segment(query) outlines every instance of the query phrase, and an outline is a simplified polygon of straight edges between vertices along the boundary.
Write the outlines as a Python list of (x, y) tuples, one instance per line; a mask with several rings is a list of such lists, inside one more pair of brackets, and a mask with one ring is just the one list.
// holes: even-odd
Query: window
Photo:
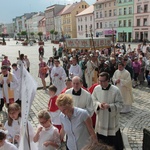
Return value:
[(137, 19), (137, 26), (140, 26), (140, 19)]
[(118, 26), (117, 25), (115, 20), (114, 23), (114, 27)]
[(109, 17), (111, 17), (112, 10), (109, 10)]
[(102, 22), (100, 22), (100, 28), (102, 28)]
[(81, 32), (83, 29), (82, 24), (81, 26)]
[(105, 3), (105, 7), (107, 7), (107, 3)]
[(78, 22), (80, 22), (80, 18), (78, 18)]
[(124, 0), (124, 2), (127, 2), (127, 0)]
[(98, 30), (99, 26), (99, 23), (96, 23), (96, 27)]
[(85, 25), (85, 29), (87, 32), (87, 25)]
[(80, 26), (78, 26), (78, 31), (80, 31)]
[(124, 8), (124, 15), (128, 14), (126, 12), (126, 8)]
[(85, 9), (87, 7), (85, 4)]
[(107, 26), (107, 22), (105, 22), (105, 29)]
[(137, 13), (140, 13), (141, 11), (141, 5), (138, 5), (137, 8)]
[(96, 18), (98, 18), (98, 12), (96, 12)]
[(78, 14), (78, 11), (75, 13)]
[(128, 26), (131, 27), (131, 20), (128, 20)]
[(85, 17), (85, 21), (87, 21), (87, 17)]
[(114, 6), (116, 6), (116, 2), (114, 2)]
[(84, 8), (84, 5), (82, 5), (82, 8)]
[(129, 14), (132, 14), (132, 7), (129, 7)]
[(118, 3), (122, 3), (122, 0), (118, 0)]
[(135, 32), (135, 39), (139, 39), (139, 32)]
[(100, 18), (102, 18), (102, 12), (100, 12)]
[(122, 27), (122, 22), (123, 21), (119, 20), (119, 27)]
[(143, 21), (143, 26), (147, 26), (147, 18), (144, 18)]
[(123, 26), (126, 27), (126, 20), (123, 21)]
[(148, 12), (148, 4), (147, 4), (145, 5), (144, 6), (144, 13)]
[(122, 9), (120, 7), (119, 11), (119, 15), (122, 15)]
[(115, 8), (113, 11), (114, 16), (116, 16), (117, 15), (116, 10)]
[(109, 3), (109, 7), (111, 7), (111, 3)]
[(107, 11), (105, 11), (105, 17), (107, 17)]
[(90, 16), (90, 21), (92, 21), (92, 16)]
[(109, 25), (109, 27), (112, 27), (112, 22), (110, 20)]

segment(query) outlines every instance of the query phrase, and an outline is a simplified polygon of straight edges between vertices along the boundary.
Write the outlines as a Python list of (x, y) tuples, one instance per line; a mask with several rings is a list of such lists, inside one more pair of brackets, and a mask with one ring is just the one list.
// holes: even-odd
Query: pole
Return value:
[(92, 43), (92, 45), (94, 49), (94, 51), (96, 51), (95, 46), (95, 45), (92, 32), (92, 27), (90, 25), (90, 31)]
[(114, 39), (114, 29), (112, 27), (112, 39), (114, 52), (115, 57), (116, 59), (116, 55), (115, 46), (114, 42), (115, 44)]

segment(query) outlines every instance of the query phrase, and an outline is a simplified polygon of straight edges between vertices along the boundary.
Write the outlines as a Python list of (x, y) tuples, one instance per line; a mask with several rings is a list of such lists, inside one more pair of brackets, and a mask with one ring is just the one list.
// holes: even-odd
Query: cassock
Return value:
[[(14, 102), (14, 99), (16, 92), (14, 92), (18, 87), (19, 86), (18, 81), (14, 74), (13, 74), (9, 72), (8, 73), (6, 76), (3, 76), (3, 74), (0, 75), (0, 81), (2, 81), (3, 79), (4, 83), (5, 84), (1, 84), (1, 85), (3, 92), (3, 96), (5, 99), (7, 104), (10, 103)], [(10, 82), (10, 84), (7, 84), (7, 78)]]
[[(61, 66), (55, 67), (57, 66), (54, 66), (51, 71), (52, 84), (56, 86), (57, 87), (57, 91), (56, 95), (59, 95), (64, 88), (66, 87), (65, 83), (66, 75), (65, 71)], [(58, 74), (58, 76), (55, 76), (55, 74)]]
[(125, 105), (132, 105), (132, 104), (134, 100), (133, 101), (132, 87), (132, 83), (130, 73), (125, 69), (121, 71), (120, 70), (116, 70), (114, 74), (112, 79), (114, 84), (115, 84), (116, 80), (120, 79), (120, 83), (116, 84), (116, 86), (120, 89), (123, 99), (124, 106)]
[(72, 95), (74, 101), (72, 102), (74, 102), (74, 106), (77, 107), (87, 110), (90, 116), (92, 116), (94, 112), (93, 106), (93, 102), (91, 96), (91, 94), (82, 88), (76, 93), (73, 89), (74, 88), (69, 89), (64, 93)]
[(81, 67), (77, 64), (75, 65), (71, 65), (69, 69), (69, 77), (72, 78), (75, 76), (77, 76), (81, 78), (82, 76), (82, 72)]

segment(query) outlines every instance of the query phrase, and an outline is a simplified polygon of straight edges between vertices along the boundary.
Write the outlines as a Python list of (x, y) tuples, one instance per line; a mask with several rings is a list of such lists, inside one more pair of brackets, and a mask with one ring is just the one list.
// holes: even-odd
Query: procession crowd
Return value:
[[(46, 108), (38, 113), (39, 125), (36, 132), (34, 132), (33, 127), (28, 120), (26, 134), (28, 138), (26, 145), (31, 145), (26, 149), (51, 150), (61, 149), (61, 144), (66, 139), (66, 149), (73, 150), (95, 150), (108, 149), (123, 150), (124, 147), (119, 124), (119, 117), (120, 113), (124, 113), (127, 115), (132, 111), (131, 107), (134, 100), (131, 87), (136, 88), (139, 84), (143, 84), (145, 80), (150, 87), (150, 46), (145, 44), (139, 44), (138, 47), (132, 49), (129, 44), (127, 48), (126, 48), (125, 44), (121, 45), (117, 42), (116, 46), (109, 49), (95, 50), (76, 50), (74, 49), (65, 51), (60, 43), (58, 50), (53, 47), (53, 57), (50, 57), (46, 63), (44, 60), (44, 47), (40, 45), (39, 52), (39, 68), (38, 75), (42, 82), (44, 90), (48, 91), (50, 98)], [(8, 119), (5, 124), (0, 126), (0, 149), (15, 150), (19, 149), (20, 138), (21, 110), (21, 95), (20, 91), (21, 85), (21, 65), (22, 63), (29, 73), (30, 71), (30, 61), (24, 54), (20, 54), (20, 58), (17, 58), (16, 62), (12, 64), (8, 59), (7, 55), (2, 62), (0, 81), (0, 95), (1, 101), (0, 106), (1, 112), (5, 102), (8, 113)], [(45, 78), (49, 77), (50, 81), (49, 89), (47, 89)]]

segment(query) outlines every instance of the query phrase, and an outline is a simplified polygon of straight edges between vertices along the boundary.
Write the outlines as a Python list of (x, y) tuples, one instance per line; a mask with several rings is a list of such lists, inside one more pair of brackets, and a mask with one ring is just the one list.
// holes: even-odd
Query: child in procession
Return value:
[(40, 124), (35, 135), (33, 139), (34, 142), (38, 142), (38, 150), (56, 150), (61, 145), (59, 132), (57, 128), (52, 125), (50, 117), (49, 112), (45, 110), (41, 110), (43, 111), (40, 111), (38, 115), (38, 119)]
[(60, 111), (55, 103), (57, 98), (56, 91), (57, 93), (57, 89), (56, 86), (52, 85), (49, 87), (49, 91), (50, 99), (48, 105), (48, 109), (51, 119), (53, 125), (57, 128), (58, 128), (59, 132), (61, 128), (61, 123), (59, 118), (60, 112)]

